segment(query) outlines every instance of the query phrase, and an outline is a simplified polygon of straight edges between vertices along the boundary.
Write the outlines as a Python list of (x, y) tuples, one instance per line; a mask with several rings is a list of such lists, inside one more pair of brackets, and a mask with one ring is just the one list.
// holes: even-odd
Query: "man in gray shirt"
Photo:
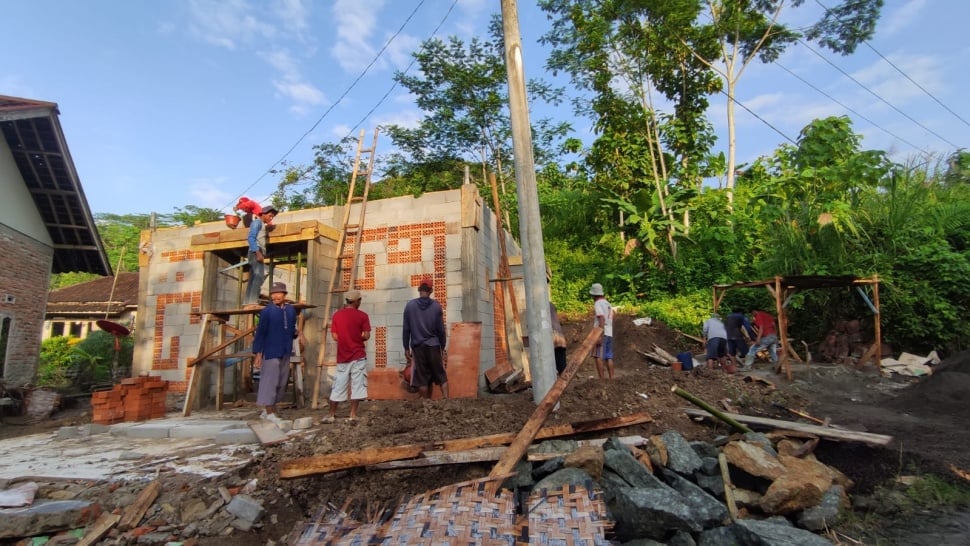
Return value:
[(713, 313), (712, 316), (703, 323), (703, 336), (705, 341), (707, 354), (707, 363), (708, 367), (714, 368), (716, 361), (717, 367), (721, 367), (729, 373), (732, 373), (733, 366), (728, 367), (727, 347), (727, 332), (724, 324), (717, 313)]

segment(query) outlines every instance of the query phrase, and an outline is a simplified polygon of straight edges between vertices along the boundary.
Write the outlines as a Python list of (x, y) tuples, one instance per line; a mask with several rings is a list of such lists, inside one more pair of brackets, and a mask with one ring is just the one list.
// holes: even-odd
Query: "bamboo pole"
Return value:
[(701, 399), (674, 385), (671, 389), (672, 392), (703, 409), (730, 426), (736, 430), (743, 433), (752, 432), (750, 428), (742, 424), (720, 411)]

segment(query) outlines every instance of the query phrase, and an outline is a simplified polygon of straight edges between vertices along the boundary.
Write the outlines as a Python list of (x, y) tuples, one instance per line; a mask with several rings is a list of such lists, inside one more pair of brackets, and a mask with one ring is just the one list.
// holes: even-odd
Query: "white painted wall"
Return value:
[(14, 161), (12, 154), (5, 140), (0, 139), (0, 195), (4, 195), (0, 202), (0, 222), (48, 246), (52, 246), (52, 241), (40, 215)]

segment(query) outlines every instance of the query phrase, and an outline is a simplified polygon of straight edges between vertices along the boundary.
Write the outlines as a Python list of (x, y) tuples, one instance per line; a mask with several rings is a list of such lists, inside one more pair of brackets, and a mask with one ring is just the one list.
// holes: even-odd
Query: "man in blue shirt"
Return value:
[(247, 306), (258, 305), (260, 289), (266, 277), (266, 267), (264, 261), (267, 255), (268, 237), (269, 227), (278, 212), (274, 207), (266, 207), (260, 215), (251, 222), (248, 235), (248, 262), (250, 269), (250, 275), (248, 280), (244, 303)]
[(433, 288), (432, 279), (425, 277), (418, 288), (419, 297), (411, 300), (405, 306), (403, 318), (403, 342), (406, 358), (414, 361), (410, 385), (417, 388), (422, 398), (430, 398), (432, 385), (436, 383), (440, 385), (444, 399), (449, 397), (447, 378), (443, 363), (443, 355), (446, 343), (446, 335), (443, 320), (443, 309), (438, 302), (430, 298)]
[(277, 282), (270, 287), (271, 304), (264, 307), (260, 313), (253, 344), (253, 352), (256, 356), (256, 362), (261, 364), (257, 400), (257, 405), (263, 408), (260, 418), (280, 425), (281, 420), (277, 414), (276, 404), (284, 397), (289, 375), (289, 366), (293, 348), (293, 341), (298, 335), (296, 327), (297, 323), (297, 314), (295, 308), (284, 300), (288, 292), (285, 283)]

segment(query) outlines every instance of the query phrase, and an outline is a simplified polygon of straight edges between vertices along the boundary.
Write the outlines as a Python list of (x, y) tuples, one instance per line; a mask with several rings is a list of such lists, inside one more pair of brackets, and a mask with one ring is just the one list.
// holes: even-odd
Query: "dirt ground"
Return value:
[[(656, 344), (671, 353), (686, 350), (699, 353), (700, 344), (659, 324), (636, 326), (630, 316), (619, 316), (615, 322), (616, 380), (598, 380), (591, 360), (584, 364), (561, 398), (559, 409), (545, 424), (569, 423), (646, 411), (654, 421), (614, 431), (616, 435), (650, 435), (676, 429), (689, 439), (710, 439), (728, 433), (726, 427), (690, 419), (681, 410), (691, 405), (670, 391), (674, 384), (714, 404), (726, 399), (742, 413), (787, 420), (799, 420), (785, 408), (797, 409), (845, 428), (894, 436), (895, 442), (887, 448), (874, 448), (854, 443), (821, 442), (815, 452), (819, 459), (847, 474), (856, 484), (851, 496), (871, 496), (878, 486), (899, 475), (937, 473), (960, 483), (959, 472), (970, 472), (970, 429), (965, 424), (970, 412), (970, 351), (947, 358), (930, 377), (919, 380), (881, 377), (874, 369), (860, 370), (840, 365), (793, 363), (794, 382), (774, 373), (769, 362), (758, 362), (754, 374), (771, 382), (767, 384), (705, 368), (677, 374), (665, 367), (653, 366), (639, 351), (650, 350)], [(270, 448), (242, 474), (245, 479), (258, 478), (260, 490), (276, 492), (280, 502), (268, 508), (275, 516), (257, 532), (201, 541), (206, 544), (264, 544), (271, 540), (278, 542), (299, 522), (312, 518), (324, 506), (344, 507), (363, 520), (382, 508), (392, 509), (405, 497), (442, 486), (487, 475), (493, 465), (477, 464), (381, 471), (358, 469), (321, 476), (280, 480), (279, 463), (295, 457), (518, 431), (535, 409), (531, 391), (473, 399), (433, 401), (377, 401), (361, 403), (361, 420), (352, 424), (345, 419), (315, 427), (319, 431), (312, 441), (293, 441)], [(930, 523), (928, 514), (895, 525), (882, 525), (868, 544), (908, 544), (907, 533), (919, 533), (927, 525), (946, 529), (963, 538), (970, 529), (970, 517), (963, 513)], [(0, 427), (0, 436), (38, 432), (37, 428), (85, 422), (85, 414), (74, 411), (30, 427)], [(585, 320), (564, 322), (571, 348), (580, 346), (590, 324)], [(284, 417), (323, 416), (323, 411), (285, 410)], [(937, 545), (963, 543), (936, 537)], [(343, 404), (337, 417), (346, 417), (348, 408)], [(851, 528), (856, 540), (866, 531)]]

